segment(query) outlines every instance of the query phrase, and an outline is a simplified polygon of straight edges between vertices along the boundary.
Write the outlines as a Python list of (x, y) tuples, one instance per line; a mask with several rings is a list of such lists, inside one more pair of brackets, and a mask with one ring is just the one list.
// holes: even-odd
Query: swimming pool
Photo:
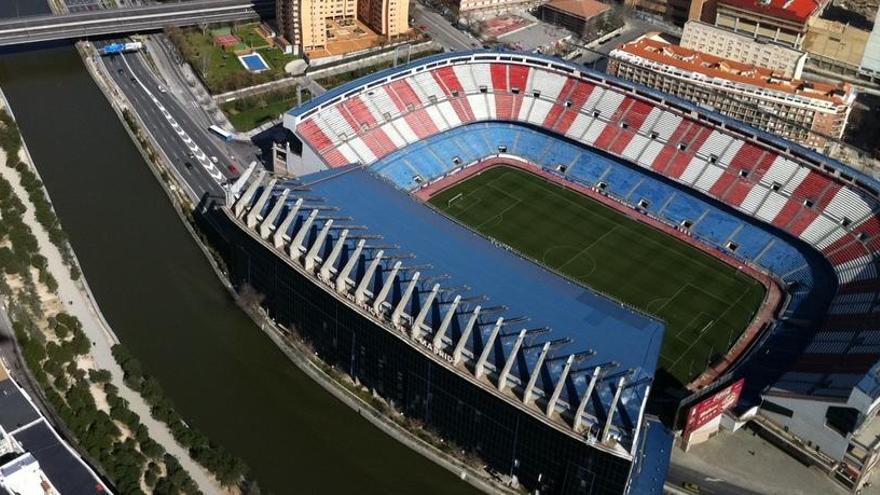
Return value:
[(242, 55), (238, 57), (245, 68), (251, 72), (257, 73), (270, 69), (268, 65), (259, 53), (252, 53), (247, 55)]

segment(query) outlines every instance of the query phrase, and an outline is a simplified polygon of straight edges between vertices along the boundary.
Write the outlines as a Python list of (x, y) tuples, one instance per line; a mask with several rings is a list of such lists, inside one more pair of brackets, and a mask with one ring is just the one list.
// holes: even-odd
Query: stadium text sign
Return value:
[(744, 379), (740, 379), (693, 406), (689, 409), (684, 434), (685, 439), (692, 433), (718, 417), (737, 403), (744, 385)]
[(453, 356), (448, 354), (442, 349), (434, 349), (432, 342), (420, 336), (416, 339), (430, 351), (439, 356), (443, 359), (450, 363), (454, 363)]

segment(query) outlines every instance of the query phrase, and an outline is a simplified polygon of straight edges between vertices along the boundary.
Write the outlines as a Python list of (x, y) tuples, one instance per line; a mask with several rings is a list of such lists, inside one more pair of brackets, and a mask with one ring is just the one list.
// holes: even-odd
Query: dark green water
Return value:
[(468, 485), (378, 431), (299, 372), (244, 314), (235, 306), (172, 209), (166, 197), (71, 46), (0, 54), (0, 85), (11, 102), (26, 141), (103, 312), (120, 338), (160, 381), (187, 420), (246, 460), (263, 486), (275, 493), (443, 494), (474, 493)]

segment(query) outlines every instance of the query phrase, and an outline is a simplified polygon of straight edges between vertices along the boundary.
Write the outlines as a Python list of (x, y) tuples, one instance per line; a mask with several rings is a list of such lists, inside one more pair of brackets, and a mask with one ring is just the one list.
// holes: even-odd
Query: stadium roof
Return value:
[(820, 2), (812, 0), (721, 0), (721, 4), (728, 5), (742, 9), (788, 20), (804, 23), (820, 8)]
[(568, 351), (596, 350), (596, 360), (617, 361), (621, 369), (640, 370), (635, 377), (652, 376), (657, 365), (664, 327), (663, 323), (551, 272), (493, 243), (418, 202), (383, 179), (362, 168), (346, 167), (302, 177), (311, 195), (320, 195), (329, 204), (340, 207), (338, 214), (352, 216), (352, 222), (368, 226), (371, 234), (382, 234), (384, 243), (400, 245), (400, 255), (414, 253), (414, 264), (432, 264), (438, 273), (431, 275), (449, 274), (451, 285), (466, 284), (470, 289), (465, 295), (486, 295), (489, 299), (484, 305), (503, 305), (509, 307), (508, 316), (524, 316), (530, 318), (526, 327), (548, 326), (552, 329), (551, 338), (569, 337), (573, 342), (564, 349)]
[(594, 0), (553, 0), (543, 5), (543, 7), (555, 10), (583, 19), (589, 19), (610, 10), (610, 6)]
[(852, 87), (847, 83), (830, 83), (793, 79), (769, 69), (716, 56), (656, 39), (649, 34), (622, 45), (615, 50), (669, 66), (676, 67), (683, 70), (701, 74), (711, 79), (722, 79), (798, 96), (832, 102), (836, 105), (844, 105), (853, 93)]

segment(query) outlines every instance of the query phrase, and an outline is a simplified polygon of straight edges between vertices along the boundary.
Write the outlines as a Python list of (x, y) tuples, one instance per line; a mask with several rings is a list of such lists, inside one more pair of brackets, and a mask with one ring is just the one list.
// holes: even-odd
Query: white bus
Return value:
[(230, 141), (234, 138), (233, 134), (216, 125), (211, 125), (208, 129), (216, 135), (220, 137), (225, 141)]

